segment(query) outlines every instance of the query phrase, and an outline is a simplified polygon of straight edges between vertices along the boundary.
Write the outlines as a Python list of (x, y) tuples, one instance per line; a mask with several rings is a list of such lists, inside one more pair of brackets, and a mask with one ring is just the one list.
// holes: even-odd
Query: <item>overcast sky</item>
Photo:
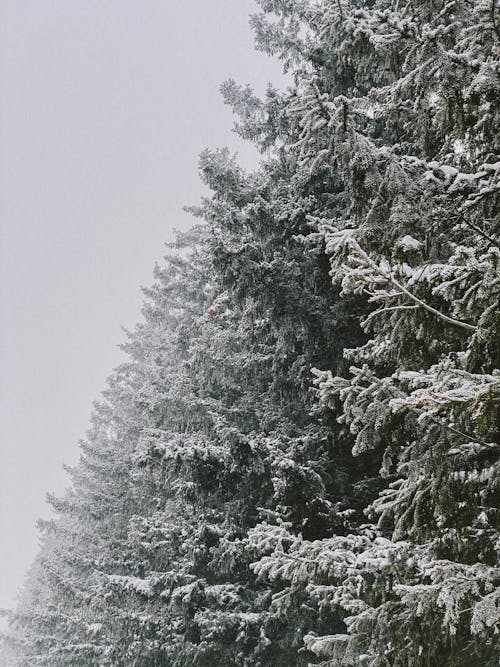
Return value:
[(68, 481), (61, 465), (77, 461), (79, 440), (85, 433), (93, 399), (97, 398), (112, 368), (123, 358), (116, 345), (124, 339), (120, 326), (132, 327), (138, 319), (141, 301), (140, 286), (151, 283), (152, 268), (174, 228), (185, 228), (191, 221), (181, 207), (198, 202), (202, 189), (197, 173), (197, 156), (203, 148), (227, 145), (240, 152), (244, 164), (253, 164), (256, 156), (230, 133), (233, 121), (217, 90), (221, 82), (230, 76), (263, 92), (267, 81), (281, 82), (279, 64), (254, 51), (247, 15), (256, 9), (252, 0), (0, 0), (0, 311), (2, 319), (0, 333), (0, 607), (10, 606), (37, 549), (36, 518), (49, 515), (44, 496), (47, 491), (61, 492)]

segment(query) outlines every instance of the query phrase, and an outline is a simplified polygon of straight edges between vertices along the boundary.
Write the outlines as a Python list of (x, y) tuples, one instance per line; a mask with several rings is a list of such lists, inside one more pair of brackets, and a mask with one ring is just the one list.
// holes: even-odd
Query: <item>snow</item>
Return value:
[(423, 244), (419, 241), (410, 235), (408, 234), (399, 239), (396, 244), (398, 248), (402, 249), (404, 252), (408, 252), (417, 251), (421, 248)]
[(138, 577), (117, 575), (108, 575), (108, 579), (111, 583), (121, 587), (125, 590), (130, 590), (139, 593), (139, 594), (149, 596), (152, 592), (151, 585), (149, 581)]

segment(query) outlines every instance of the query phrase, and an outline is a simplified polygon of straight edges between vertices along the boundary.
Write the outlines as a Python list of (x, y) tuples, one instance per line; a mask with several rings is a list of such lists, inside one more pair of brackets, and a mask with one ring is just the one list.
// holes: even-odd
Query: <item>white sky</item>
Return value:
[(0, 607), (10, 606), (37, 549), (36, 518), (47, 515), (45, 491), (62, 492), (67, 480), (61, 464), (77, 461), (77, 441), (85, 434), (92, 402), (104, 387), (106, 377), (123, 356), (116, 346), (124, 339), (120, 326), (132, 327), (139, 317), (141, 284), (150, 284), (154, 261), (163, 255), (163, 242), (171, 237), (173, 228), (184, 228), (191, 222), (181, 206), (198, 202), (202, 189), (197, 173), (197, 157), (202, 148), (228, 145), (241, 153), (244, 163), (252, 164), (256, 156), (230, 133), (233, 121), (218, 92), (219, 83), (230, 76), (263, 92), (267, 81), (281, 82), (279, 64), (254, 51), (247, 15), (256, 9), (252, 0), (0, 0), (0, 353)]

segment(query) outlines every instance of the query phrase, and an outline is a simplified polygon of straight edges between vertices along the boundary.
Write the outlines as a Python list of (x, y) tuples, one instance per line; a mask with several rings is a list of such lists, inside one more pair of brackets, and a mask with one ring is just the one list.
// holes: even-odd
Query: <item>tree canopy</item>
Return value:
[(262, 151), (261, 167), (248, 174), (227, 150), (201, 153), (199, 173), (212, 192), (192, 212), (200, 222), (178, 237), (146, 292), (142, 319), (124, 346), (129, 360), (115, 371), (95, 410), (69, 490), (62, 498), (49, 498), (57, 518), (41, 524), (42, 544), (3, 642), (9, 665), (148, 667), (458, 667), (497, 665), (500, 594), (498, 513), (500, 266), (498, 238), (498, 63), (500, 23), (492, 0), (258, 0), (259, 10), (251, 19), (258, 48), (281, 60), (291, 82), (284, 91), (269, 87), (263, 99), (231, 80), (222, 85), (222, 94), (237, 116), (235, 131)]

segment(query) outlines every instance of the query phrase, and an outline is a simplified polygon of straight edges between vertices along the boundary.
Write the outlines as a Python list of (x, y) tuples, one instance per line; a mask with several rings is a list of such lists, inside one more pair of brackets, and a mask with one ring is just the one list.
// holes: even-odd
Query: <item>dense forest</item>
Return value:
[(146, 295), (141, 320), (124, 345), (128, 361), (115, 370), (95, 410), (78, 465), (70, 470), (71, 488), (63, 497), (50, 497), (56, 519), (40, 522), (42, 544), (2, 642), (6, 667), (306, 667), (495, 667), (498, 663), (500, 588), (498, 513), (500, 365), (500, 291), (498, 126), (500, 21), (493, 0), (259, 0), (252, 21), (257, 48), (281, 60), (290, 82), (284, 91), (269, 87), (262, 99), (230, 79), (220, 90), (237, 117), (235, 131), (261, 151), (260, 168), (247, 173), (227, 150), (201, 153), (199, 173), (212, 192), (192, 212), (198, 222), (172, 244)]

